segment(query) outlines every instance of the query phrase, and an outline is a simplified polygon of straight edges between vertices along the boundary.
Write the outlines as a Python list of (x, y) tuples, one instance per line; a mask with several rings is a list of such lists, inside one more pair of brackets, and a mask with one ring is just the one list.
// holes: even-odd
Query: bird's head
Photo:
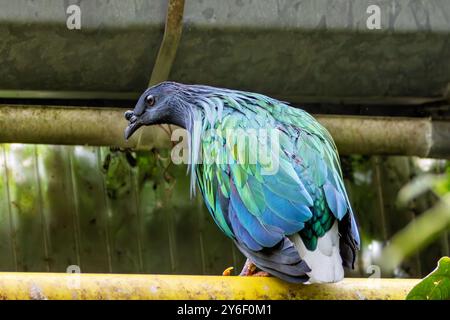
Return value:
[(125, 130), (125, 139), (129, 139), (140, 127), (159, 124), (173, 124), (186, 128), (187, 110), (184, 105), (184, 100), (181, 96), (183, 85), (175, 82), (163, 82), (150, 88), (149, 88), (142, 94), (138, 100), (134, 109), (124, 112), (125, 119), (130, 122)]

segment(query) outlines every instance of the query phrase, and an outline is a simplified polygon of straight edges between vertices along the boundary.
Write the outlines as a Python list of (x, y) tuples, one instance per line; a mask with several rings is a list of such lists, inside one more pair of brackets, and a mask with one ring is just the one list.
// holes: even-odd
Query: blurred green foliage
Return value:
[[(443, 215), (444, 219), (437, 219), (442, 222), (442, 230), (445, 231), (450, 227), (450, 165), (447, 164), (446, 173), (442, 175), (427, 175), (405, 187), (400, 193), (399, 199), (402, 204), (428, 190), (431, 190), (440, 200), (436, 207), (441, 208), (437, 211), (429, 211), (433, 213), (426, 215), (423, 222), (431, 226), (436, 224), (436, 219), (438, 214)], [(439, 261), (436, 269), (411, 290), (407, 297), (408, 300), (450, 300), (450, 257), (442, 257)], [(436, 229), (430, 226), (427, 233), (422, 237), (415, 237), (423, 240), (421, 242), (417, 241), (416, 246), (421, 246), (425, 244), (432, 238), (436, 236)], [(416, 230), (420, 233), (423, 233), (423, 230)]]
[(450, 162), (448, 165), (447, 163), (446, 173), (443, 177), (436, 182), (436, 184), (433, 189), (436, 193), (437, 195), (442, 196), (449, 193), (450, 191)]
[[(446, 234), (450, 227), (450, 169), (448, 164), (443, 174), (426, 174), (418, 177), (403, 187), (400, 191), (398, 197), (398, 202), (399, 206), (404, 206), (425, 194), (431, 192), (437, 199), (436, 203), (392, 237), (389, 244), (384, 250), (382, 256), (381, 263), (384, 269), (391, 270), (397, 267), (406, 258), (421, 249), (442, 234)], [(438, 273), (442, 276), (447, 269), (443, 267)], [(448, 260), (441, 260), (444, 265)]]
[[(157, 149), (135, 152), (104, 147), (24, 145), (0, 145), (0, 271), (64, 271), (67, 265), (78, 264), (84, 272), (219, 274), (229, 265), (239, 270), (243, 261), (242, 255), (218, 229), (207, 211), (199, 194), (191, 198), (189, 190), (189, 177), (186, 166), (173, 164), (170, 159), (170, 149)], [(347, 276), (368, 277), (367, 268), (377, 263), (378, 248), (382, 248), (394, 234), (437, 203), (440, 194), (444, 194), (450, 184), (443, 180), (422, 192), (405, 206), (396, 206), (398, 190), (408, 182), (423, 175), (411, 157), (359, 156), (341, 157), (345, 181), (360, 228), (362, 237), (362, 247), (355, 270), (349, 270)], [(420, 277), (433, 269), (438, 258), (447, 254), (443, 235), (426, 247), (416, 248), (400, 260), (402, 273), (389, 273), (385, 276)]]

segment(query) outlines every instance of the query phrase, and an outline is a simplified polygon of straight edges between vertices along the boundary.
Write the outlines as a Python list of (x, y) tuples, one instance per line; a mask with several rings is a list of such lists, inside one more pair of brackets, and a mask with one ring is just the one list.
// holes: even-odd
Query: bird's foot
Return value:
[(222, 275), (225, 276), (231, 276), (232, 270), (233, 272), (234, 267), (229, 267), (223, 271)]
[(247, 260), (240, 274), (240, 276), (252, 276), (265, 277), (270, 276), (270, 274), (264, 271), (259, 271), (254, 263), (248, 259)]
[(256, 271), (256, 265), (248, 259), (247, 259), (242, 269), (242, 270), (239, 275), (242, 276), (252, 276)]

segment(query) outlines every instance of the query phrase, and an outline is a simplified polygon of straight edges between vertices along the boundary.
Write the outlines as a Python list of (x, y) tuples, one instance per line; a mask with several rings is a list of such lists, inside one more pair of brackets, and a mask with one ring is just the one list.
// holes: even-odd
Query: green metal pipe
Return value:
[[(0, 105), (0, 143), (25, 143), (48, 144), (110, 146), (136, 148), (138, 144), (137, 136), (126, 142), (122, 136), (127, 123), (123, 116), (125, 109), (119, 108), (56, 107), (52, 106), (32, 106)], [(334, 138), (341, 154), (367, 154), (410, 155), (425, 157), (445, 158), (450, 157), (450, 122), (434, 121), (428, 118), (399, 118), (317, 115), (316, 117), (330, 132)], [(159, 148), (171, 146), (170, 134), (161, 127), (155, 126), (143, 128), (139, 143), (139, 149)]]

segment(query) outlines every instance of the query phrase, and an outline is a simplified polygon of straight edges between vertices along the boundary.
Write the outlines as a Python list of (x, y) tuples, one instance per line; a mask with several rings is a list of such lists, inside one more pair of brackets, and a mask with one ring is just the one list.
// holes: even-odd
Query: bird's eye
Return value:
[(153, 106), (155, 103), (155, 97), (153, 95), (149, 95), (147, 96), (146, 96), (145, 100), (147, 105), (149, 106)]

